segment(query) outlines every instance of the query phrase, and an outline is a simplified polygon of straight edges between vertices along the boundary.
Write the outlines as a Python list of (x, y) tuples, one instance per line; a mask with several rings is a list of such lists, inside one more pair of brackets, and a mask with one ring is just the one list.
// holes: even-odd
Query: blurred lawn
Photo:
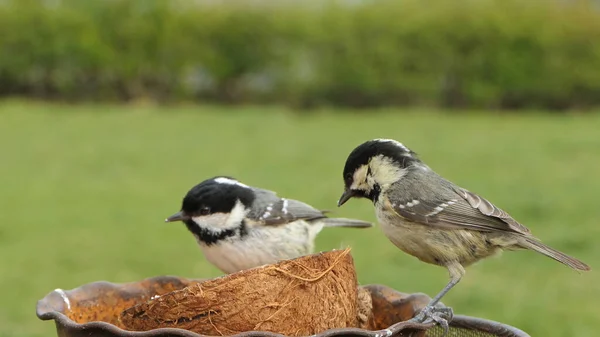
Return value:
[[(335, 210), (336, 214), (375, 221), (372, 206), (365, 200), (354, 200), (338, 210), (335, 205), (342, 190), (341, 170), (347, 155), (359, 142), (376, 137), (396, 138), (415, 150), (432, 168), (453, 181), (487, 197), (532, 229), (544, 242), (586, 261), (596, 270), (581, 275), (545, 257), (529, 252), (509, 252), (470, 268), (462, 282), (444, 299), (458, 313), (482, 317), (517, 326), (533, 336), (596, 336), (598, 329), (600, 289), (599, 264), (599, 220), (600, 115), (543, 115), (440, 114), (424, 111), (393, 111), (337, 114), (327, 111), (303, 116), (274, 108), (232, 108), (188, 107), (172, 108), (95, 106), (69, 107), (12, 102), (0, 104), (0, 143), (2, 158), (0, 168), (0, 257), (1, 290), (0, 336), (55, 336), (54, 323), (38, 321), (34, 310), (36, 301), (57, 287), (67, 289), (98, 280), (126, 282), (157, 275), (172, 274), (190, 277), (213, 277), (221, 274), (206, 262), (184, 225), (163, 223), (164, 218), (179, 209), (181, 198), (192, 185), (212, 175), (230, 174), (247, 183), (279, 191), (280, 195), (304, 200), (317, 207)], [(376, 228), (371, 230), (326, 229), (318, 239), (319, 250), (351, 245), (361, 283), (384, 283), (404, 292), (423, 292), (433, 295), (447, 283), (446, 270), (421, 263), (399, 251)]]

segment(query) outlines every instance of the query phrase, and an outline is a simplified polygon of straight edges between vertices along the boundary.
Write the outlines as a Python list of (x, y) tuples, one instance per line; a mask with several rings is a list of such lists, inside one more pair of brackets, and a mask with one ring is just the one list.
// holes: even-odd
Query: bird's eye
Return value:
[(345, 176), (345, 180), (349, 182), (352, 181), (353, 177), (354, 176), (350, 173), (347, 173)]
[(206, 215), (210, 214), (210, 208), (206, 206), (205, 206), (200, 209), (200, 214), (202, 215)]

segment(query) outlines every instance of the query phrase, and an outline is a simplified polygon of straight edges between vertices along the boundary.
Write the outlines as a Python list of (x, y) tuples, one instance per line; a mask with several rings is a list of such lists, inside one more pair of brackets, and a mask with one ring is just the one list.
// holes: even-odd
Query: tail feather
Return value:
[(589, 266), (583, 262), (567, 255), (540, 242), (534, 239), (530, 238), (526, 238), (522, 243), (523, 247), (530, 249), (542, 254), (566, 265), (574, 269), (579, 270), (586, 271), (591, 270)]
[(326, 227), (345, 227), (362, 228), (366, 228), (373, 227), (372, 223), (354, 219), (342, 218), (323, 218), (322, 221)]

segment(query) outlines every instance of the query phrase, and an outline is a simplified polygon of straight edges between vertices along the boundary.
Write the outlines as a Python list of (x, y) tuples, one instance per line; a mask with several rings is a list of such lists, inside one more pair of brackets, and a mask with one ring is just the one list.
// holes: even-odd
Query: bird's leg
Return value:
[(465, 272), (464, 268), (458, 262), (454, 262), (446, 265), (450, 275), (450, 281), (415, 317), (410, 320), (411, 322), (426, 323), (432, 321), (436, 322), (445, 330), (444, 337), (448, 332), (449, 326), (448, 322), (452, 320), (453, 312), (450, 307), (436, 308), (436, 306), (439, 302), (461, 279)]

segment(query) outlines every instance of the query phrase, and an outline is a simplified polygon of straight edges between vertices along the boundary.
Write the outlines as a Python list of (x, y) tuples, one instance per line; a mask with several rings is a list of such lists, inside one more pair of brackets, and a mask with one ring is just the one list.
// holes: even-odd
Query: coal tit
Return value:
[(182, 221), (194, 236), (208, 261), (227, 274), (313, 253), (315, 236), (325, 227), (352, 227), (365, 228), (372, 227), (371, 223), (359, 220), (327, 217), (323, 211), (318, 210), (307, 204), (293, 199), (280, 198), (275, 192), (246, 185), (231, 177), (219, 176), (206, 180), (195, 186), (184, 197), (180, 211), (167, 218), (166, 222)]
[(348, 156), (343, 171), (344, 191), (338, 202), (339, 207), (353, 197), (366, 198), (374, 203), (377, 218), (390, 241), (400, 249), (424, 262), (448, 268), (450, 281), (414, 319), (419, 322), (433, 320), (447, 327), (447, 321), (444, 317), (451, 319), (452, 310), (439, 311), (434, 307), (452, 287), (457, 284), (465, 273), (465, 267), (502, 250), (528, 249), (540, 253), (577, 270), (588, 271), (590, 266), (542, 243), (531, 234), (530, 230), (515, 220), (507, 213), (480, 196), (456, 185), (440, 176), (418, 158), (417, 154), (398, 141), (387, 139), (374, 139), (359, 145)]

